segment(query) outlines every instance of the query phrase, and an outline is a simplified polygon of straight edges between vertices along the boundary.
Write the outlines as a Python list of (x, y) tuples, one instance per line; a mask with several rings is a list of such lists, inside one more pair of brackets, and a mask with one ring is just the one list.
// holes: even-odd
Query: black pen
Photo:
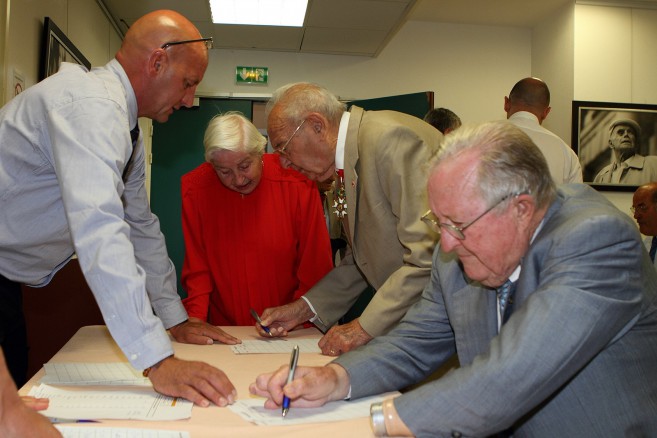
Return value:
[[(292, 351), (289, 370), (286, 385), (292, 382), (297, 365), (299, 354), (299, 346), (296, 344)], [(289, 409), (290, 401), (289, 397), (284, 396), (283, 400), (282, 409), (282, 416), (285, 417)]]
[(256, 311), (252, 308), (251, 307), (250, 312), (251, 314), (258, 323), (267, 334), (271, 337), (273, 336), (270, 331), (269, 327), (263, 325), (261, 320), (259, 316)]

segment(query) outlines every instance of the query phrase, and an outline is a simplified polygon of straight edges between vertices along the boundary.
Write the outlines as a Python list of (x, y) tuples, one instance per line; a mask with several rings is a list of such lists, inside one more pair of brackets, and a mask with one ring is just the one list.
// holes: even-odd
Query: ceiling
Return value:
[[(388, 42), (407, 20), (502, 26), (531, 27), (567, 4), (574, 4), (576, 0), (310, 0), (304, 28), (286, 27), (231, 25), (212, 24), (208, 0), (98, 0), (113, 18), (119, 31), (123, 34), (138, 17), (156, 9), (170, 9), (178, 11), (195, 23), (203, 36), (213, 36), (215, 48), (297, 52), (304, 53), (352, 55), (375, 57), (383, 50)], [(590, 3), (619, 6), (656, 7), (657, 0), (599, 0), (593, 1), (577, 0), (577, 3)]]

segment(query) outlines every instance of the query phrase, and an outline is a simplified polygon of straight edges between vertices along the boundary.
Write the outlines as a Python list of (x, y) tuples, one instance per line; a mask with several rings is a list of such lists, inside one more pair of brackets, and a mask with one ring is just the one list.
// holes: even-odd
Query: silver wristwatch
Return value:
[(384, 420), (383, 407), (383, 403), (373, 403), (370, 408), (370, 424), (373, 432), (375, 436), (379, 437), (383, 437), (387, 436), (387, 431)]

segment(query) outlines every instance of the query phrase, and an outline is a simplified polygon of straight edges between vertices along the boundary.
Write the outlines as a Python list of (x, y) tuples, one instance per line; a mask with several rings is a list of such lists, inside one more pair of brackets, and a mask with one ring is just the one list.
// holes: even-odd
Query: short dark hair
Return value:
[(444, 108), (434, 108), (427, 113), (423, 120), (438, 129), (443, 135), (447, 129), (453, 130), (458, 128), (462, 125), (461, 120), (455, 113), (448, 109)]

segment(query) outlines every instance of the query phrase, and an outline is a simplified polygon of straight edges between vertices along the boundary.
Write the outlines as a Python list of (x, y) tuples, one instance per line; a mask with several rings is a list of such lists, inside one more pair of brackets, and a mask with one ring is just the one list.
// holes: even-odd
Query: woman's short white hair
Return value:
[(260, 133), (253, 123), (249, 120), (240, 112), (225, 112), (227, 113), (217, 115), (210, 120), (205, 132), (204, 139), (205, 158), (208, 162), (214, 152), (225, 150), (232, 151), (243, 151), (249, 154), (254, 154), (263, 155), (267, 141), (265, 137)]

